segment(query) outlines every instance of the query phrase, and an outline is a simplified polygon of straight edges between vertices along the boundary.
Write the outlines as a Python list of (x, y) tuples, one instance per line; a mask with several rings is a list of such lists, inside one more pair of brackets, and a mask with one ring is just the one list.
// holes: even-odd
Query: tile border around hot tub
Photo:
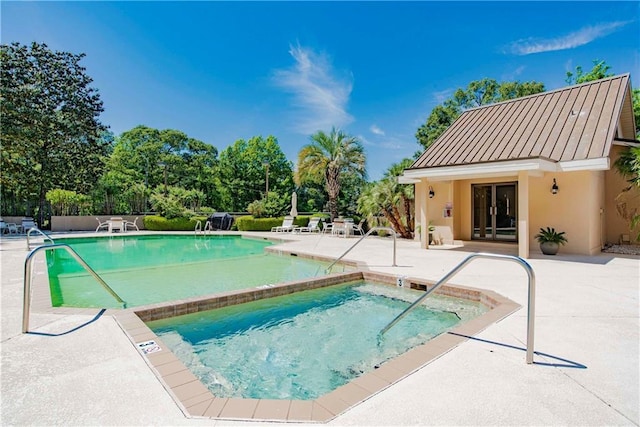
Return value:
[[(112, 313), (123, 330), (136, 347), (141, 343), (154, 341), (160, 351), (141, 354), (186, 416), (233, 420), (325, 423), (390, 386), (443, 355), (482, 330), (519, 309), (520, 305), (492, 291), (459, 286), (442, 286), (436, 293), (480, 302), (491, 309), (487, 312), (449, 331), (384, 363), (380, 367), (357, 378), (331, 392), (311, 401), (258, 399), (220, 398), (213, 395), (144, 323), (148, 321), (288, 294), (294, 292), (359, 280), (370, 280), (396, 286), (397, 276), (360, 270), (264, 287), (128, 309)], [(411, 277), (404, 277), (404, 282), (413, 288), (426, 289), (433, 286), (433, 282)]]

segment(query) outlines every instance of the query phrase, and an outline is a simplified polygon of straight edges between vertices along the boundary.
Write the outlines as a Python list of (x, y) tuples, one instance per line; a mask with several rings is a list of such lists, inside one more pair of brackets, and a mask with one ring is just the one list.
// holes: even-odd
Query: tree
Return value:
[[(414, 232), (414, 221), (413, 217), (415, 197), (414, 186), (413, 184), (399, 184), (397, 190), (403, 205), (403, 209), (405, 216), (405, 224), (409, 232)], [(389, 178), (393, 178), (397, 181), (399, 176), (402, 175), (405, 169), (409, 168), (414, 161), (413, 159), (405, 158), (400, 162), (391, 165), (385, 174), (385, 177)]]
[(581, 66), (577, 66), (575, 74), (571, 72), (567, 72), (566, 82), (571, 85), (584, 83), (597, 80), (608, 77), (613, 76), (613, 73), (609, 73), (611, 66), (607, 65), (605, 61), (595, 60), (593, 62), (594, 65), (591, 71), (584, 73)]
[(413, 235), (402, 221), (400, 212), (398, 208), (400, 204), (400, 198), (397, 179), (388, 177), (383, 179), (368, 186), (363, 192), (361, 196), (358, 200), (359, 211), (368, 218), (369, 224), (374, 223), (375, 218), (382, 214), (391, 226), (401, 237), (411, 239)]
[(0, 179), (3, 203), (8, 199), (34, 201), (38, 204), (38, 222), (42, 225), (47, 191), (57, 187), (85, 194), (96, 182), (102, 171), (104, 158), (109, 152), (110, 136), (98, 118), (104, 107), (97, 91), (91, 87), (92, 80), (79, 63), (85, 55), (50, 50), (47, 45), (34, 42), (29, 46), (13, 43), (9, 45), (0, 45), (0, 131), (2, 175)]
[(398, 183), (398, 177), (414, 161), (410, 159), (405, 159), (400, 162), (392, 165), (386, 172), (383, 179), (368, 186), (358, 200), (358, 208), (361, 214), (367, 217), (370, 224), (375, 223), (377, 218), (382, 214), (391, 226), (401, 237), (409, 239), (413, 238), (414, 224), (413, 216), (414, 204), (414, 186)]
[(441, 136), (447, 128), (451, 126), (456, 119), (461, 113), (460, 109), (451, 100), (441, 105), (436, 105), (428, 117), (426, 123), (419, 127), (416, 134), (417, 141), (425, 149), (427, 148)]
[(434, 108), (423, 125), (419, 127), (416, 133), (416, 138), (419, 144), (425, 149), (438, 139), (444, 132), (459, 116), (464, 110), (533, 94), (545, 91), (544, 84), (535, 81), (525, 82), (514, 81), (499, 83), (495, 80), (486, 78), (469, 83), (466, 89), (459, 88), (455, 91), (452, 97)]
[(205, 196), (204, 203), (214, 205), (219, 199), (217, 169), (217, 149), (211, 145), (190, 137), (180, 131), (172, 129), (159, 130), (140, 125), (123, 133), (117, 138), (113, 148), (113, 153), (107, 162), (106, 170), (97, 189), (100, 198), (104, 200), (103, 212), (112, 213), (127, 213), (147, 210), (146, 201), (154, 187), (169, 185), (202, 192)]
[(297, 183), (300, 185), (306, 182), (324, 183), (329, 202), (329, 209), (332, 220), (338, 216), (338, 198), (341, 187), (341, 179), (344, 174), (351, 174), (358, 175), (364, 178), (366, 174), (366, 160), (362, 144), (357, 138), (350, 136), (334, 127), (328, 134), (323, 131), (319, 131), (311, 136), (311, 142), (303, 147), (298, 154)]
[(632, 93), (634, 118), (635, 118), (636, 132), (636, 139), (640, 139), (640, 89), (634, 89)]
[(221, 203), (224, 210), (235, 212), (245, 211), (251, 202), (267, 197), (267, 173), (269, 185), (269, 193), (273, 192), (289, 198), (294, 189), (293, 178), (293, 166), (281, 150), (277, 140), (274, 136), (266, 137), (256, 136), (246, 141), (241, 139), (221, 152), (219, 164)]
[[(630, 232), (640, 225), (640, 213), (635, 209), (629, 208), (628, 200), (631, 198), (637, 198), (640, 187), (640, 147), (630, 147), (624, 151), (614, 164), (617, 170), (622, 176), (628, 180), (629, 185), (623, 189), (616, 198), (616, 206), (618, 213), (628, 224)], [(636, 241), (640, 241), (640, 233), (635, 237)]]

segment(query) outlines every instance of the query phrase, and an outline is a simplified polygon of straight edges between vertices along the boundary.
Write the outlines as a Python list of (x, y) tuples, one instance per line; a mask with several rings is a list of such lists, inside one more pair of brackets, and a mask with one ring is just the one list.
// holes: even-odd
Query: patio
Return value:
[[(545, 256), (533, 253), (528, 260), (536, 274), (535, 364), (525, 364), (527, 286), (525, 272), (515, 264), (480, 259), (452, 279), (453, 283), (495, 291), (521, 304), (523, 308), (414, 373), (328, 423), (335, 425), (639, 425), (639, 307), (640, 258), (615, 254)], [(2, 300), (2, 368), (1, 387), (2, 399), (1, 424), (14, 425), (248, 425), (241, 421), (186, 418), (110, 314), (99, 316), (97, 309), (74, 315), (31, 313), (31, 328), (41, 334), (21, 334), (23, 275), (25, 236), (0, 239)], [(419, 242), (398, 240), (397, 267), (392, 267), (392, 240), (370, 237), (346, 256), (371, 270), (402, 276), (438, 280), (474, 250), (508, 253), (515, 248), (509, 245), (487, 245), (421, 250)], [(355, 239), (338, 239), (320, 234), (293, 234), (247, 233), (262, 237), (287, 239), (278, 248), (290, 252), (337, 257), (354, 243)], [(45, 274), (42, 257), (36, 259), (35, 275)], [(84, 327), (65, 333), (87, 322)]]

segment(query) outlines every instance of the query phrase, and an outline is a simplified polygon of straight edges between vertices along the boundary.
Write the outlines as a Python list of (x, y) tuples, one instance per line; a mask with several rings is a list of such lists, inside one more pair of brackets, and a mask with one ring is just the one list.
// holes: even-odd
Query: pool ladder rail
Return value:
[(198, 220), (195, 225), (194, 232), (196, 235), (199, 234), (208, 234), (209, 231), (213, 231), (213, 229), (210, 222), (206, 221), (204, 228), (202, 228), (202, 221)]
[(387, 231), (392, 235), (393, 239), (393, 257), (392, 266), (397, 268), (396, 259), (396, 232), (390, 227), (372, 227), (367, 233), (363, 235), (351, 246), (328, 266), (325, 270), (325, 274), (327, 274), (331, 271), (332, 267), (348, 254), (351, 250), (369, 236), (375, 231)]
[(503, 260), (517, 263), (524, 268), (528, 276), (528, 301), (527, 324), (527, 333), (526, 364), (533, 364), (534, 346), (535, 297), (535, 275), (531, 266), (523, 259), (516, 256), (487, 253), (475, 253), (468, 256), (450, 271), (433, 286), (429, 289), (381, 330), (378, 336), (379, 341), (385, 333), (395, 325), (426, 298), (448, 281), (473, 260), (481, 258)]
[(29, 323), (31, 299), (31, 289), (32, 261), (33, 257), (39, 252), (49, 250), (64, 249), (88, 272), (98, 281), (107, 292), (113, 296), (118, 303), (122, 305), (122, 308), (126, 308), (126, 304), (114, 290), (88, 265), (80, 255), (67, 244), (54, 244), (39, 246), (34, 249), (27, 255), (24, 266), (24, 287), (22, 332), (26, 334), (29, 330)]
[(50, 240), (51, 244), (55, 244), (54, 240), (46, 233), (38, 228), (36, 227), (32, 227), (27, 231), (26, 238), (27, 250), (31, 250), (30, 237), (32, 232), (35, 232), (43, 236), (45, 240)]

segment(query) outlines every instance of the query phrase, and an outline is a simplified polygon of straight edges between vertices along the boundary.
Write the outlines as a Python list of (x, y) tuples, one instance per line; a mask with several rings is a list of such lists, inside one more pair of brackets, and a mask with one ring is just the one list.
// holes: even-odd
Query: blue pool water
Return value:
[(333, 286), (229, 307), (149, 322), (147, 324), (191, 371), (217, 396), (264, 399), (314, 399), (373, 369), (379, 364), (431, 339), (455, 326), (484, 312), (486, 308), (480, 304), (458, 299), (438, 296), (427, 299), (424, 305), (414, 310), (378, 341), (378, 332), (422, 293), (418, 291), (372, 283), (359, 283)]
[[(266, 247), (273, 244), (269, 241), (230, 236), (150, 235), (90, 238), (59, 239), (60, 243), (69, 244), (105, 281), (130, 307), (175, 300), (313, 277), (324, 270), (326, 263), (285, 255), (278, 255), (265, 252)], [(119, 308), (119, 304), (65, 251), (47, 251), (47, 259), (53, 306)]]

